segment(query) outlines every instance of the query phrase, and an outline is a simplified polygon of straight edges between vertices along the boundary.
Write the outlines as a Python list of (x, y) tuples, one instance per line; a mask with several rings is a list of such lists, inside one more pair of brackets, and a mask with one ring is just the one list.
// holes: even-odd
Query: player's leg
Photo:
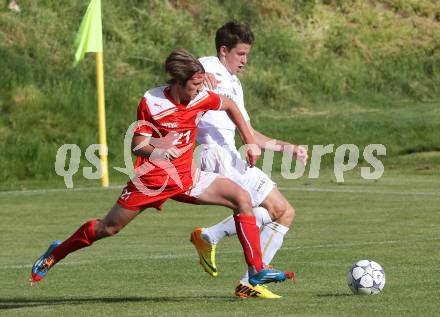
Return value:
[(252, 206), (248, 192), (238, 185), (230, 180), (222, 177), (216, 177), (201, 193), (196, 196), (192, 193), (196, 200), (195, 202), (201, 204), (212, 204), (225, 206), (234, 210), (234, 219), (238, 237), (243, 249), (248, 267), (250, 277), (249, 281), (252, 285), (283, 281), (288, 278), (292, 278), (292, 272), (283, 272), (270, 269), (264, 269), (262, 260), (259, 237), (259, 232), (255, 218), (252, 213)]
[[(235, 235), (236, 231), (233, 216), (230, 216), (211, 226), (206, 228), (201, 228), (201, 234), (205, 240), (207, 240), (211, 244), (217, 245), (224, 237)], [(266, 224), (273, 222), (266, 208), (260, 207), (253, 208), (253, 213), (256, 219), (256, 223), (259, 228), (263, 227)]]
[(90, 246), (94, 242), (103, 238), (115, 235), (132, 220), (137, 216), (139, 212), (124, 208), (118, 204), (115, 204), (103, 219), (93, 219), (88, 221), (84, 224), (71, 236), (63, 242), (60, 246), (56, 248), (52, 254), (55, 260), (55, 263), (61, 260), (69, 254), (82, 248)]
[[(289, 230), (290, 226), (291, 226), (295, 216), (295, 210), (287, 200), (275, 186), (270, 193), (261, 204), (265, 209), (269, 211), (272, 221), (263, 225), (262, 229), (260, 232), (260, 240), (264, 266), (265, 265), (269, 265), (275, 255), (281, 247), (283, 243), (284, 237)], [(246, 283), (248, 279), (248, 273), (246, 272), (242, 279), (242, 283)]]
[(262, 203), (261, 205), (269, 211), (272, 221), (272, 222), (264, 225), (260, 235), (262, 242), (262, 248), (264, 254), (263, 261), (267, 266), (272, 260), (275, 254), (280, 248), (282, 245), (285, 234), (287, 233), (293, 222), (295, 217), (295, 210), (287, 200), (276, 187), (275, 187)]
[[(278, 219), (282, 218), (281, 226), (277, 224), (270, 227), (279, 228), (283, 233), (287, 232), (289, 224), (293, 218), (291, 216), (294, 208), (288, 208), (289, 204), (276, 188), (274, 182), (269, 179), (267, 175), (256, 167), (245, 170), (245, 172), (228, 172), (229, 178), (236, 182), (250, 194), (253, 206), (260, 206), (253, 209), (254, 214), (256, 218), (258, 226), (263, 228), (265, 234), (269, 229), (265, 227)], [(222, 221), (208, 228), (197, 228), (202, 238), (212, 245), (216, 245), (226, 236), (232, 235), (236, 234), (235, 225), (232, 218), (227, 218)], [(262, 243), (261, 248), (262, 252), (267, 249), (267, 240), (260, 239)], [(268, 264), (263, 259), (263, 263)], [(263, 234), (264, 239), (267, 236)]]
[(197, 198), (196, 203), (207, 205), (219, 205), (227, 207), (234, 211), (233, 217), (237, 233), (244, 252), (246, 261), (251, 272), (255, 273), (262, 270), (262, 264), (261, 251), (259, 241), (259, 231), (254, 217), (252, 213), (252, 207), (249, 195), (246, 191), (232, 181), (222, 177), (217, 177)]
[(32, 268), (31, 277), (31, 282), (38, 282), (42, 280), (50, 269), (58, 262), (64, 258), (69, 254), (85, 247), (88, 247), (96, 241), (103, 238), (114, 235), (118, 232), (133, 219), (136, 217), (139, 212), (124, 208), (117, 204), (115, 204), (107, 214), (103, 220), (97, 219), (91, 219), (78, 228), (69, 238), (62, 242), (57, 240), (52, 243), (49, 248), (34, 264)]
[[(219, 149), (215, 148), (214, 150), (206, 151), (203, 157), (202, 164), (205, 168), (217, 168), (229, 178), (238, 184), (250, 193), (253, 206), (259, 206), (253, 210), (257, 220), (257, 224), (262, 226), (262, 229), (260, 238), (264, 264), (269, 264), (276, 252), (281, 246), (284, 236), (288, 231), (293, 221), (295, 215), (295, 211), (291, 205), (276, 187), (273, 181), (262, 171), (258, 168), (248, 168), (244, 165), (247, 163), (236, 156), (236, 154), (227, 152), (223, 149)], [(235, 234), (235, 226), (231, 218), (226, 218), (213, 226), (206, 228), (199, 229), (201, 237), (211, 244), (217, 244), (226, 236)], [(233, 165), (233, 168), (228, 168), (229, 165)], [(226, 159), (228, 164), (223, 164)], [(214, 163), (219, 164), (218, 168)], [(235, 159), (231, 159), (234, 155)]]
[[(294, 217), (294, 210), (289, 203), (274, 185), (274, 184), (262, 171), (257, 168), (249, 169), (245, 174), (236, 174), (236, 178), (241, 186), (250, 192), (253, 204), (259, 204), (264, 207), (258, 207), (253, 209), (257, 220), (257, 225), (262, 225), (260, 236), (261, 249), (263, 254), (263, 264), (268, 265), (282, 244), (285, 235), (288, 231)], [(236, 234), (236, 229), (232, 217), (229, 217), (209, 228), (198, 228), (191, 233), (192, 240), (198, 240), (200, 244), (205, 245), (205, 250), (213, 250), (210, 252), (206, 252), (205, 257), (209, 259), (215, 264), (215, 253), (216, 245), (223, 237)], [(242, 297), (253, 297), (276, 298), (280, 297), (266, 289), (258, 290), (249, 285), (248, 278), (247, 272), (236, 288), (236, 295)], [(205, 269), (209, 273), (214, 276), (218, 275), (217, 270), (214, 275), (213, 273)]]
[[(295, 210), (291, 205), (279, 191), (275, 186), (264, 201), (257, 207), (253, 208), (253, 214), (255, 214), (257, 226), (264, 230), (266, 226), (277, 229), (278, 228), (284, 235), (289, 229), (295, 217)], [(213, 226), (207, 228), (203, 228), (202, 235), (210, 244), (218, 244), (224, 237), (236, 234), (235, 227), (232, 216), (229, 216)], [(262, 245), (262, 250), (264, 249)]]
[[(264, 208), (260, 207), (261, 203), (272, 190), (274, 187), (274, 182), (263, 172), (258, 167), (249, 168), (246, 162), (240, 158), (238, 153), (232, 152), (222, 148), (215, 147), (203, 150), (200, 156), (201, 167), (209, 170), (211, 169), (230, 179), (238, 184), (250, 194), (253, 207), (254, 205), (253, 213), (256, 218), (257, 225), (260, 227), (272, 221), (269, 212)], [(212, 244), (218, 244), (224, 237), (236, 234), (235, 227), (232, 217), (228, 217), (214, 225), (202, 230), (203, 238)]]
[[(250, 170), (255, 170), (247, 168), (247, 163), (239, 158), (239, 154), (220, 146), (202, 146), (198, 156), (198, 160), (202, 171), (216, 173), (228, 178), (235, 182), (247, 190), (245, 185), (250, 177)], [(215, 248), (215, 245), (221, 241), (224, 237), (236, 234), (235, 222), (232, 215), (214, 225), (207, 228), (198, 228), (192, 232), (192, 236), (197, 235), (199, 239), (203, 239)], [(268, 212), (262, 208), (257, 207), (253, 209), (253, 213), (256, 218), (257, 227), (261, 227), (265, 223), (271, 221)], [(259, 203), (255, 203), (251, 194), (251, 199), (253, 206), (258, 206)]]

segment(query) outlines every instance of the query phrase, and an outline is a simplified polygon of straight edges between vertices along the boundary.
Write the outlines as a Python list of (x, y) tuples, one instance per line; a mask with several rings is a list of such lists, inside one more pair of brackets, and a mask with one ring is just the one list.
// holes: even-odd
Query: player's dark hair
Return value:
[(184, 85), (194, 74), (199, 73), (206, 73), (201, 63), (189, 52), (182, 48), (178, 48), (173, 50), (167, 58), (165, 62), (165, 69), (167, 73), (172, 77), (167, 83), (172, 84), (178, 83)]
[(238, 44), (244, 43), (245, 44), (253, 45), (254, 40), (254, 36), (248, 24), (242, 23), (235, 21), (230, 21), (225, 24), (216, 31), (216, 35), (215, 39), (217, 54), (219, 54), (221, 46), (226, 46), (230, 50), (234, 48)]

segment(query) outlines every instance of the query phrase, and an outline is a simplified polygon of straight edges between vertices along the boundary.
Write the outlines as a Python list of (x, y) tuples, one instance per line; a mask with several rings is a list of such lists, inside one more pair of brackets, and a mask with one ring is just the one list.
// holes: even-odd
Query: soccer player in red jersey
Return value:
[(254, 145), (253, 136), (235, 104), (227, 98), (203, 89), (204, 69), (200, 62), (184, 49), (176, 49), (166, 59), (165, 68), (171, 77), (168, 85), (147, 91), (138, 106), (137, 121), (132, 139), (132, 151), (137, 157), (135, 164), (135, 175), (127, 184), (116, 203), (103, 219), (93, 219), (86, 222), (65, 241), (55, 240), (45, 253), (37, 259), (32, 268), (31, 275), (31, 282), (40, 282), (52, 267), (72, 252), (89, 246), (99, 239), (115, 235), (143, 210), (152, 207), (160, 209), (168, 198), (187, 203), (222, 205), (234, 210), (234, 218), (237, 228), (237, 235), (241, 243), (249, 270), (250, 282), (255, 285), (282, 281), (292, 278), (292, 272), (283, 272), (263, 267), (258, 228), (252, 212), (252, 204), (248, 193), (234, 182), (214, 173), (202, 172), (193, 167), (192, 162), (197, 124), (203, 114), (209, 110), (224, 110), (236, 125), (244, 141), (248, 146), (246, 154), (249, 165), (254, 166), (260, 154), (259, 148)]

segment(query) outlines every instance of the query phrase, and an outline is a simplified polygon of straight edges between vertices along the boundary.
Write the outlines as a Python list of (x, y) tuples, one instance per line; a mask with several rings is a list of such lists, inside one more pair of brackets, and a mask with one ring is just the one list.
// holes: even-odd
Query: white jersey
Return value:
[[(235, 150), (235, 134), (236, 126), (224, 111), (208, 111), (202, 118), (198, 126), (197, 142), (201, 144), (226, 146)], [(220, 95), (228, 97), (235, 103), (246, 121), (251, 121), (245, 108), (244, 103), (243, 92), (241, 84), (237, 76), (229, 73), (229, 72), (216, 56), (211, 56), (209, 57), (203, 57), (199, 59), (203, 66), (206, 72), (212, 73), (220, 82), (214, 92)]]
[[(198, 160), (201, 170), (208, 172), (213, 172), (224, 176), (232, 180), (248, 191), (251, 197), (252, 204), (255, 208), (260, 205), (272, 190), (275, 184), (266, 174), (256, 167), (250, 168), (245, 160), (242, 159), (235, 146), (235, 131), (236, 127), (224, 111), (208, 111), (202, 118), (198, 125), (198, 130), (197, 141), (202, 145), (198, 156)], [(217, 57), (204, 57), (199, 60), (204, 67), (206, 72), (214, 74), (217, 80), (221, 81), (215, 91), (217, 94), (226, 96), (234, 101), (246, 121), (250, 121), (249, 116), (244, 106), (243, 91), (240, 82), (236, 75), (231, 75), (226, 68)]]

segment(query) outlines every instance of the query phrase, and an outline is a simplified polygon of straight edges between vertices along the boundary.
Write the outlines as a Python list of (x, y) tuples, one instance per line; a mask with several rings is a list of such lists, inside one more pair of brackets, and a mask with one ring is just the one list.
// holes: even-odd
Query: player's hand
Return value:
[(296, 146), (295, 149), (296, 154), (296, 159), (300, 161), (303, 165), (307, 165), (308, 159), (308, 154), (306, 149), (300, 146)]
[(150, 138), (149, 143), (157, 149), (165, 149), (163, 150), (169, 149), (173, 147), (177, 144), (178, 141), (180, 136), (179, 133), (175, 132), (170, 132), (165, 136), (157, 138)]
[(295, 145), (286, 145), (288, 146), (284, 146), (284, 150), (291, 154), (294, 159), (300, 161), (303, 165), (307, 165), (308, 158), (308, 154), (306, 149), (303, 147)]
[(261, 154), (261, 150), (259, 146), (255, 144), (247, 144), (246, 155), (246, 160), (250, 167), (254, 167), (256, 164)]
[(156, 148), (154, 149), (149, 158), (151, 162), (169, 161), (173, 160), (179, 157), (192, 148), (192, 143), (191, 143), (181, 148), (178, 148), (174, 146), (171, 147), (166, 149)]
[(169, 161), (174, 159), (180, 156), (187, 151), (192, 148), (192, 143), (188, 144), (180, 149), (175, 146), (177, 144), (180, 137), (180, 134), (176, 132), (169, 132), (166, 136), (157, 138), (151, 138), (149, 143), (155, 148), (149, 157), (151, 161)]
[(215, 90), (220, 82), (221, 81), (218, 81), (214, 75), (215, 74), (209, 73), (205, 73), (203, 84), (210, 90)]

